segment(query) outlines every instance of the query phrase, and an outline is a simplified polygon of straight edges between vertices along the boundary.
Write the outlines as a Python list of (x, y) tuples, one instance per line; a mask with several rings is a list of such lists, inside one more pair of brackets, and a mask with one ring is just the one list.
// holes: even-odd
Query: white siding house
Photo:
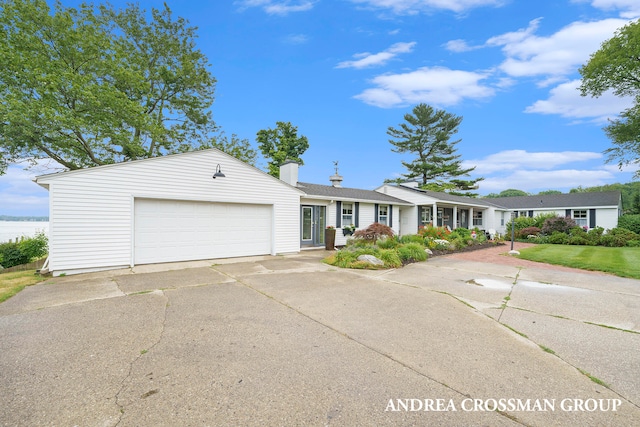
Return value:
[(459, 196), (419, 189), (412, 183), (406, 185), (397, 185), (385, 184), (375, 190), (412, 203), (413, 207), (403, 211), (401, 234), (415, 234), (419, 227), (431, 224), (438, 226), (447, 226), (452, 229), (460, 227), (472, 229), (476, 227), (482, 230), (504, 233), (504, 224), (500, 224), (500, 214), (496, 212), (496, 207), (483, 199)]
[[(37, 177), (36, 182), (50, 191), (50, 248), (48, 270), (58, 275), (134, 266), (140, 264), (296, 252), (300, 249), (299, 221), (300, 191), (285, 183), (216, 149), (205, 150), (71, 171)], [(212, 178), (218, 167), (224, 176)]]
[(335, 246), (344, 246), (354, 230), (365, 228), (375, 222), (387, 225), (394, 230), (395, 234), (400, 234), (401, 224), (401, 218), (404, 209), (411, 209), (411, 203), (394, 197), (370, 190), (342, 187), (342, 178), (337, 173), (329, 178), (333, 185), (326, 185), (298, 182), (298, 164), (294, 162), (288, 162), (280, 166), (280, 177), (289, 184), (299, 189), (305, 193), (301, 200), (301, 219), (300, 223), (301, 231), (301, 247), (310, 247), (324, 246), (324, 232), (327, 226), (336, 227)]
[(430, 223), (439, 226), (449, 226), (452, 230), (459, 227), (470, 228), (478, 228), (491, 234), (496, 233), (503, 234), (507, 233), (506, 226), (512, 215), (533, 217), (545, 213), (551, 213), (564, 217), (571, 217), (578, 225), (588, 228), (602, 227), (608, 229), (617, 227), (618, 218), (623, 211), (620, 191), (575, 193), (493, 198), (479, 198), (455, 196), (450, 194), (418, 189), (416, 182), (397, 185), (385, 184), (375, 190), (412, 203), (413, 208), (403, 210), (401, 234), (415, 234), (419, 227)]

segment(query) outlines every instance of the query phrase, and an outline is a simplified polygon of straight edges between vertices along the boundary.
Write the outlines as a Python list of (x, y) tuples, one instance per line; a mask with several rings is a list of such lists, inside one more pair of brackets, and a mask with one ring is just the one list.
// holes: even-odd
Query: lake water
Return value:
[(0, 221), (0, 243), (6, 242), (10, 240), (14, 241), (22, 236), (30, 237), (34, 236), (37, 232), (43, 231), (48, 235), (49, 227), (49, 221)]

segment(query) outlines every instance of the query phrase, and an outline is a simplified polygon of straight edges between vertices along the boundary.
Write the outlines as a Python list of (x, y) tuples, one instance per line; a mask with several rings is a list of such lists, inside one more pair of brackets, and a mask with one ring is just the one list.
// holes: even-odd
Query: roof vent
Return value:
[(343, 177), (338, 174), (338, 161), (334, 161), (335, 173), (334, 175), (330, 176), (330, 178), (329, 178), (331, 182), (333, 187), (340, 188), (341, 186), (341, 182), (343, 181)]

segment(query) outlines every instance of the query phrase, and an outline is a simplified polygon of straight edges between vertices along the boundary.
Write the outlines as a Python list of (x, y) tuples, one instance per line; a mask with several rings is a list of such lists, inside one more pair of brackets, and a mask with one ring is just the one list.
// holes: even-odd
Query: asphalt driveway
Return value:
[(129, 270), (57, 278), (28, 288), (0, 306), (0, 425), (14, 426), (267, 425), (346, 425), (635, 426), (640, 424), (640, 281), (574, 271), (505, 264), (447, 256), (389, 271), (342, 270), (322, 264), (323, 250), (282, 257), (263, 257), (215, 264), (197, 263), (137, 267), (133, 272)]

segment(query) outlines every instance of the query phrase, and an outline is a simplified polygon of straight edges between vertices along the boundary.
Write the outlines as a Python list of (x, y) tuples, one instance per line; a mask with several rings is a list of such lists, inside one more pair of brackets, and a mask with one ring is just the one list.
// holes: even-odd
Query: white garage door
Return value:
[(134, 264), (139, 264), (259, 255), (271, 253), (272, 228), (272, 207), (268, 205), (260, 205), (143, 199), (135, 199), (134, 242)]

